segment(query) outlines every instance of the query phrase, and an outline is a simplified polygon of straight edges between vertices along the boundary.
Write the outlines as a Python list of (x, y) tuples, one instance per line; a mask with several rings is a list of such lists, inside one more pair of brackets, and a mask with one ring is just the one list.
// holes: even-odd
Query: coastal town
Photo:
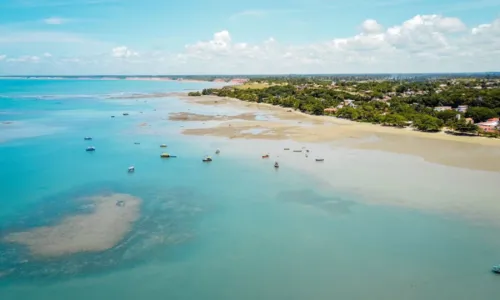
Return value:
[(219, 89), (206, 89), (201, 92), (190, 92), (190, 96), (212, 95), (234, 98), (245, 101), (270, 104), (285, 107), (313, 115), (327, 115), (351, 120), (401, 128), (409, 128), (426, 132), (443, 132), (456, 135), (483, 136), (494, 138), (500, 137), (500, 79), (495, 77), (435, 78), (426, 78), (417, 80), (403, 79), (340, 79), (318, 76), (308, 77), (289, 77), (239, 78), (235, 81), (226, 81), (232, 84)]

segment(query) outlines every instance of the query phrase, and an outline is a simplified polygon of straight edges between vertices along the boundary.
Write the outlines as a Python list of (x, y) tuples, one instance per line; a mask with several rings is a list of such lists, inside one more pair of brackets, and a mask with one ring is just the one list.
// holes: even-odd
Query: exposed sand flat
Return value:
[[(337, 145), (347, 146), (352, 148), (378, 150), (418, 156), (430, 162), (465, 168), (492, 171), (500, 171), (500, 140), (480, 137), (469, 137), (449, 135), (444, 133), (428, 133), (416, 131), (409, 129), (400, 129), (350, 121), (327, 116), (312, 116), (289, 109), (274, 106), (267, 104), (249, 103), (235, 99), (212, 96), (201, 96), (197, 97), (181, 96), (180, 98), (195, 104), (217, 106), (232, 106), (246, 110), (250, 113), (264, 113), (276, 117), (279, 121), (256, 120), (241, 122), (226, 122), (215, 127), (194, 128), (184, 130), (183, 134), (194, 135), (208, 135), (232, 138), (278, 140), (293, 140), (299, 142), (326, 143), (333, 142)], [(261, 128), (267, 129), (256, 133), (248, 133), (247, 130)]]
[[(72, 216), (65, 218), (59, 224), (52, 226), (40, 227), (29, 231), (13, 233), (6, 236), (4, 240), (7, 242), (21, 244), (27, 246), (33, 255), (37, 257), (53, 257), (83, 252), (92, 252), (103, 251), (111, 248), (117, 244), (125, 235), (130, 229), (133, 222), (138, 218), (140, 209), (140, 199), (127, 194), (113, 194), (90, 197), (87, 199), (95, 204), (95, 208), (92, 213)], [(116, 205), (120, 200), (123, 205)]]
[(178, 113), (171, 113), (169, 116), (169, 120), (176, 121), (213, 121), (236, 120), (236, 119), (243, 120), (255, 120), (255, 113), (245, 113), (237, 115), (232, 116), (224, 115), (205, 115), (193, 113), (183, 112)]

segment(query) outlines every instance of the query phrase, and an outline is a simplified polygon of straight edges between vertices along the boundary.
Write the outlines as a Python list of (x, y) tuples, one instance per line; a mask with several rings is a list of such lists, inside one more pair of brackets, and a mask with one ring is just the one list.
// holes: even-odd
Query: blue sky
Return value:
[(498, 71), (497, 44), (500, 39), (500, 0), (373, 0), (369, 1), (353, 0), (265, 0), (241, 1), (215, 0), (211, 1), (191, 0), (176, 1), (158, 0), (3, 0), (0, 4), (0, 74), (31, 74), (180, 73), (287, 73), (316, 72), (327, 73), (469, 71)]

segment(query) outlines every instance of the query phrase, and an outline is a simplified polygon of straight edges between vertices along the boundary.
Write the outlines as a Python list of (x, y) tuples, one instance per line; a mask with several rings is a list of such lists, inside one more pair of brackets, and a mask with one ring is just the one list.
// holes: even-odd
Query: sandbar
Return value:
[(169, 116), (169, 120), (176, 121), (213, 121), (236, 120), (236, 119), (243, 120), (255, 120), (255, 113), (244, 113), (236, 115), (230, 116), (232, 115), (206, 115), (193, 113), (183, 112), (178, 113), (171, 113)]
[(73, 254), (83, 252), (97, 252), (106, 250), (111, 248), (118, 244), (129, 231), (133, 223), (139, 218), (141, 200), (133, 196), (126, 194), (112, 194), (108, 195), (98, 195), (84, 199), (91, 202), (94, 206), (94, 210), (88, 214), (83, 214), (66, 217), (58, 225), (38, 227), (28, 231), (11, 233), (4, 238), (5, 242), (20, 244), (26, 246), (34, 257), (46, 258)]

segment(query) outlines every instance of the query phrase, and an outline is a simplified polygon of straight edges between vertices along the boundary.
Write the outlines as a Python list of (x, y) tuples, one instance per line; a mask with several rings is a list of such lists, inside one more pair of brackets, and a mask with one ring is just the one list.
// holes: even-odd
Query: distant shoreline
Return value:
[(206, 80), (200, 79), (195, 79), (179, 77), (155, 76), (0, 76), (0, 80), (10, 80), (14, 79), (21, 80), (86, 80), (105, 81), (110, 80), (141, 81), (170, 81), (192, 83), (199, 83), (203, 82), (220, 83), (237, 84), (246, 79), (236, 78), (231, 79), (227, 80), (223, 79)]

